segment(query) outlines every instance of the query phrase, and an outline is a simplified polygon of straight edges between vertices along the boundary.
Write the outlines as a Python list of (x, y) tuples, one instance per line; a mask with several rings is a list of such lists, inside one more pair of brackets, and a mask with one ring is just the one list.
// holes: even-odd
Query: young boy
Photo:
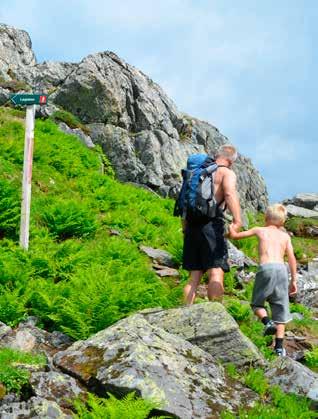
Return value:
[[(289, 300), (288, 296), (297, 293), (297, 266), (290, 237), (282, 228), (286, 219), (286, 210), (284, 206), (280, 204), (276, 204), (267, 208), (265, 215), (266, 227), (255, 227), (249, 230), (237, 233), (234, 229), (230, 227), (229, 232), (230, 239), (240, 239), (253, 236), (257, 236), (259, 243), (259, 270), (256, 275), (251, 306), (254, 312), (264, 325), (264, 335), (276, 334), (275, 347), (275, 351), (278, 356), (285, 356), (286, 352), (283, 346), (283, 341), (285, 330), (285, 324), (291, 320), (289, 309)], [(284, 261), (285, 254), (287, 256), (291, 274), (291, 282), (288, 291), (288, 273)], [(270, 320), (264, 306), (265, 301), (269, 302), (272, 314), (272, 320)]]

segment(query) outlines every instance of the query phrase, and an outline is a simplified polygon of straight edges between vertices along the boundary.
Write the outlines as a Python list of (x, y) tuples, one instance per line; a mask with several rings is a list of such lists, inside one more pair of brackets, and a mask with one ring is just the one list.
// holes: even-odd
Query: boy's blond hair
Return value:
[(271, 224), (279, 227), (283, 226), (286, 220), (287, 215), (287, 211), (285, 207), (281, 204), (273, 204), (266, 209), (265, 216), (265, 220)]

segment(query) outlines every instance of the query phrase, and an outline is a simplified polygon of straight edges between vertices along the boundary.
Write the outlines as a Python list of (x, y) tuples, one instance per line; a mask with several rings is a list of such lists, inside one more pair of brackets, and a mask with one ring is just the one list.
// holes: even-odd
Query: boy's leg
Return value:
[(194, 302), (196, 294), (196, 290), (199, 284), (203, 274), (203, 271), (196, 270), (194, 271), (190, 271), (190, 279), (188, 283), (184, 288), (184, 300), (185, 304), (190, 305)]
[(285, 356), (286, 354), (286, 352), (283, 346), (283, 341), (285, 333), (285, 324), (279, 323), (276, 324), (277, 327), (275, 345), (275, 351), (277, 355), (281, 356)]
[(222, 299), (224, 292), (223, 279), (224, 281), (224, 272), (222, 268), (213, 268), (208, 270), (208, 297), (210, 301), (222, 301)]
[(276, 333), (277, 329), (276, 325), (268, 316), (266, 309), (262, 307), (258, 307), (260, 308), (255, 308), (254, 311), (255, 315), (261, 320), (264, 325), (264, 333), (263, 331), (264, 336), (268, 335), (272, 335)]
[(257, 308), (254, 312), (257, 317), (258, 317), (262, 322), (263, 318), (268, 318), (268, 315), (266, 310), (264, 309), (266, 308)]

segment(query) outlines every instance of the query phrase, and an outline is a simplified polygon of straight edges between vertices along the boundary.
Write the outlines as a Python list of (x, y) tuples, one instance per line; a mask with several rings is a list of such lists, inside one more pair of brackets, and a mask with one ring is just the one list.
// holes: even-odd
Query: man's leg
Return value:
[(210, 301), (216, 300), (218, 301), (222, 301), (223, 296), (224, 292), (223, 279), (224, 281), (224, 272), (222, 268), (212, 268), (207, 271), (208, 275), (208, 297)]
[(191, 305), (194, 302), (196, 294), (196, 290), (199, 284), (203, 274), (203, 271), (196, 270), (194, 271), (190, 271), (190, 279), (188, 283), (184, 288), (184, 301), (187, 305)]

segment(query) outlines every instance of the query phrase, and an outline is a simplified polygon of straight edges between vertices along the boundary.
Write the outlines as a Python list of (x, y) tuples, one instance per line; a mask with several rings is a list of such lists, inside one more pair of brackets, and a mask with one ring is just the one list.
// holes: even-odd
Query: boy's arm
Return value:
[(230, 226), (229, 227), (229, 237), (236, 240), (239, 239), (241, 239), (249, 237), (256, 235), (257, 237), (259, 230), (259, 228), (255, 227), (246, 231), (238, 232), (237, 233), (235, 229), (232, 225)]
[(297, 292), (297, 264), (293, 249), (293, 248), (290, 237), (288, 237), (287, 242), (286, 253), (288, 258), (288, 262), (290, 269), (291, 275), (290, 294), (296, 294)]

